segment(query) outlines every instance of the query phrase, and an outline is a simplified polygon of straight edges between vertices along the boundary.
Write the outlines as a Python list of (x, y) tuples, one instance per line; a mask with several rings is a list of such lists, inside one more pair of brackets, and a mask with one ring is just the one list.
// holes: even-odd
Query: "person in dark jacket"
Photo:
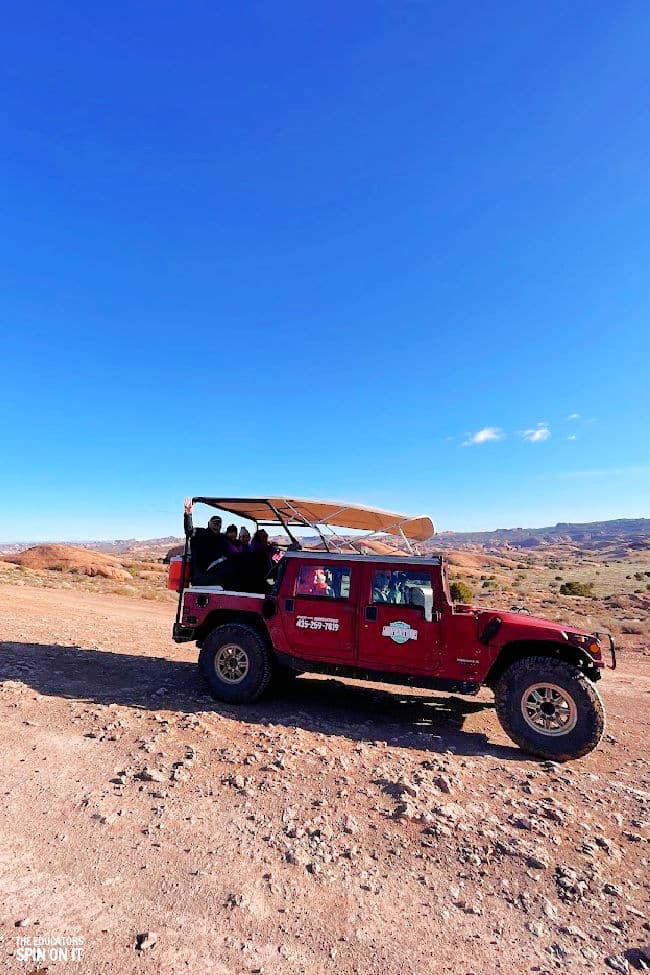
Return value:
[(226, 530), (228, 554), (232, 555), (241, 554), (242, 550), (242, 547), (239, 541), (237, 527), (235, 524), (230, 524)]
[(192, 518), (192, 502), (190, 498), (185, 498), (184, 526), (186, 535), (190, 537), (190, 543), (192, 558), (192, 571), (193, 577), (197, 573), (205, 574), (228, 555), (228, 541), (226, 535), (221, 532), (222, 520), (217, 514), (209, 519), (207, 528), (194, 528)]

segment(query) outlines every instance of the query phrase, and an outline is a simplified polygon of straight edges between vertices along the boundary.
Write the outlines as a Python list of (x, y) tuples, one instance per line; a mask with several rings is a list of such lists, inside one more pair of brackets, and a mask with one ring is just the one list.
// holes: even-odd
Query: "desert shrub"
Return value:
[(473, 592), (469, 585), (462, 581), (455, 581), (450, 584), (450, 594), (453, 602), (458, 603), (470, 603), (473, 597)]
[(575, 595), (589, 597), (593, 596), (593, 582), (583, 582), (572, 580), (562, 584), (560, 587), (560, 593), (566, 595)]
[(634, 577), (636, 581), (641, 581), (644, 579), (644, 575), (642, 572), (638, 571), (634, 573)]

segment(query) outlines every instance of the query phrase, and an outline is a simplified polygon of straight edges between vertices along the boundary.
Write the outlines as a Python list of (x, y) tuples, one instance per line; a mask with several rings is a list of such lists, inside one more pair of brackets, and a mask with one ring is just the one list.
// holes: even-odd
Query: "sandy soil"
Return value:
[[(0, 725), (2, 768), (0, 807), (0, 954), (9, 972), (158, 973), (322, 973), (406, 975), (642, 970), (650, 934), (650, 768), (649, 751), (650, 657), (630, 651), (599, 685), (608, 709), (608, 733), (597, 752), (563, 767), (531, 760), (510, 744), (498, 725), (488, 691), (473, 699), (305, 676), (275, 699), (237, 710), (211, 701), (195, 667), (195, 648), (170, 641), (173, 606), (113, 595), (4, 585), (0, 640)], [(38, 959), (19, 960), (18, 949), (39, 938), (84, 938), (81, 961)]]

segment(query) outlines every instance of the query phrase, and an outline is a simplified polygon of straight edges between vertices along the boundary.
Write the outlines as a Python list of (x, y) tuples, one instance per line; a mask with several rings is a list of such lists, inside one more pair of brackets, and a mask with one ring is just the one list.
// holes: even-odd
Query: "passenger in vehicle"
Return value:
[(278, 547), (269, 541), (268, 533), (263, 529), (258, 529), (254, 535), (251, 544), (251, 551), (256, 552), (262, 552), (268, 555), (270, 559), (275, 559), (279, 552)]
[(242, 526), (239, 533), (239, 542), (242, 552), (250, 551), (251, 541), (251, 537), (250, 533), (246, 527)]
[(238, 538), (237, 526), (234, 524), (230, 524), (226, 530), (227, 546), (228, 554), (241, 554), (242, 548)]
[(278, 548), (269, 542), (267, 532), (261, 528), (255, 534), (248, 550), (240, 553), (229, 560), (237, 577), (237, 588), (244, 592), (264, 593), (270, 590), (270, 586), (268, 580), (274, 568), (274, 564), (279, 552)]
[(301, 571), (296, 592), (298, 595), (321, 596), (326, 596), (331, 594), (330, 588), (324, 567), (305, 567)]
[(214, 515), (209, 519), (207, 528), (194, 528), (192, 518), (192, 502), (190, 498), (185, 498), (184, 526), (186, 534), (190, 537), (190, 545), (192, 560), (192, 573), (193, 579), (199, 574), (209, 573), (214, 567), (225, 559), (228, 553), (228, 544), (226, 536), (221, 532), (222, 520), (220, 516)]
[(390, 601), (389, 596), (389, 574), (379, 571), (374, 573), (373, 582), (373, 602), (378, 603), (385, 603)]

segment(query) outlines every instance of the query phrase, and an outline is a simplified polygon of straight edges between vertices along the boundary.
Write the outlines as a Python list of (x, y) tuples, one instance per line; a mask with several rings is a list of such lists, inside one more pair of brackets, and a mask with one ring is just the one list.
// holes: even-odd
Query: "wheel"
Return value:
[(541, 757), (558, 761), (564, 761), (580, 757), (593, 750), (599, 744), (605, 729), (605, 714), (603, 702), (593, 682), (578, 668), (564, 661), (547, 657), (528, 657), (516, 661), (505, 670), (494, 691), (497, 715), (506, 734), (524, 750)]
[(239, 624), (219, 626), (210, 633), (204, 642), (199, 658), (199, 668), (207, 681), (213, 696), (217, 699), (233, 703), (247, 703), (258, 699), (268, 687), (272, 676), (272, 663), (270, 654), (261, 635), (253, 628)]

